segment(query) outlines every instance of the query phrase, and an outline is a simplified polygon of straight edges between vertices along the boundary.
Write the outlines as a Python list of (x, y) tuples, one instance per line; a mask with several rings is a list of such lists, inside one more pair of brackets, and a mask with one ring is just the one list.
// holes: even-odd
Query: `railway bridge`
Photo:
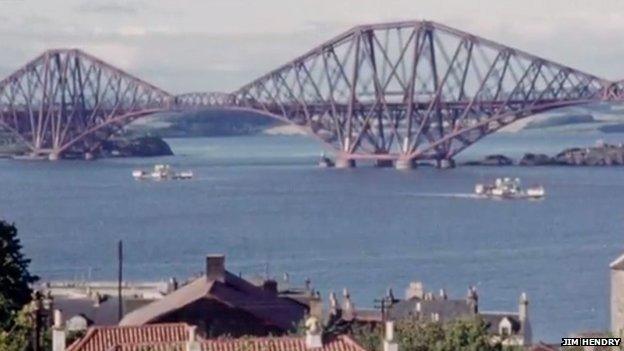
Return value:
[(103, 141), (118, 132), (134, 120), (160, 112), (206, 109), (226, 109), (253, 111), (298, 126), (334, 151), (338, 166), (351, 167), (358, 160), (374, 160), (380, 165), (394, 164), (398, 168), (411, 168), (418, 160), (432, 160), (442, 167), (452, 166), (454, 156), (481, 139), (520, 119), (549, 110), (603, 101), (621, 101), (624, 97), (624, 83), (610, 81), (438, 23), (426, 21), (408, 21), (357, 26), (331, 39), (232, 92), (223, 93), (203, 92), (174, 95), (78, 49), (58, 49), (48, 50), (0, 81), (0, 128), (10, 132), (29, 149), (32, 155), (56, 160), (69, 153), (79, 153), (89, 157), (97, 153)]

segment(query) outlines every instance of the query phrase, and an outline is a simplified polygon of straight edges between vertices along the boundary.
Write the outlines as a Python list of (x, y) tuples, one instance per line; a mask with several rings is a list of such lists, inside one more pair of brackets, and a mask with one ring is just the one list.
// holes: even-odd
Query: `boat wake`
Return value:
[(484, 197), (482, 196), (470, 193), (408, 193), (407, 195), (415, 197), (425, 197), (448, 198), (455, 198), (476, 199), (483, 199)]

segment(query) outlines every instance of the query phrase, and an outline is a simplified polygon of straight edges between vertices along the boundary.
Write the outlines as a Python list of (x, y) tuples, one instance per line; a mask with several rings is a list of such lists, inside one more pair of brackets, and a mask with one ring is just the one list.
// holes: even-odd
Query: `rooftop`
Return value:
[(225, 270), (223, 257), (208, 256), (206, 274), (162, 298), (151, 303), (128, 314), (121, 320), (120, 325), (125, 326), (134, 326), (157, 322), (159, 318), (201, 299), (212, 299), (230, 307), (243, 310), (266, 322), (268, 325), (272, 325), (284, 330), (291, 329), (295, 323), (303, 317), (307, 306), (293, 299), (279, 296), (275, 282), (269, 281), (262, 286), (257, 286), (246, 280)]
[[(157, 324), (141, 326), (123, 327), (96, 327), (90, 328), (84, 337), (69, 347), (67, 351), (142, 351), (146, 350), (155, 351), (184, 351), (194, 328), (182, 323), (173, 324)], [(264, 351), (268, 350), (277, 351), (303, 351), (308, 350), (304, 337), (289, 336), (285, 337), (261, 337), (232, 339), (228, 338), (212, 339), (208, 340), (196, 336), (195, 340), (202, 351)], [(324, 340), (323, 347), (314, 349), (320, 351), (364, 351), (366, 350), (346, 335)]]

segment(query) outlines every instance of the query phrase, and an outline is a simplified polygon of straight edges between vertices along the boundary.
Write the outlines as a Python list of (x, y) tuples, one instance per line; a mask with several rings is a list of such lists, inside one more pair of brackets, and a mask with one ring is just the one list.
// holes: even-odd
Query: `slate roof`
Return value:
[[(438, 299), (425, 299), (414, 298), (400, 301), (390, 307), (388, 311), (389, 318), (396, 320), (416, 317), (420, 316), (421, 319), (431, 320), (431, 314), (436, 313), (439, 315), (440, 321), (444, 321), (469, 316), (474, 314), (469, 304), (464, 300)], [(420, 315), (416, 313), (418, 303), (420, 303)]]
[[(65, 318), (68, 319), (78, 315), (82, 316), (87, 319), (90, 325), (116, 325), (118, 322), (118, 299), (115, 297), (109, 297), (100, 302), (99, 306), (95, 306), (93, 299), (89, 298), (54, 297), (54, 308), (62, 311)], [(137, 298), (124, 298), (124, 311), (127, 313), (152, 302), (154, 300)]]
[(142, 325), (157, 322), (158, 318), (201, 299), (213, 299), (233, 308), (241, 309), (270, 324), (285, 330), (291, 329), (298, 321), (302, 319), (306, 311), (306, 307), (292, 299), (280, 297), (276, 292), (268, 291), (249, 282), (231, 273), (226, 271), (223, 281), (209, 279), (205, 276), (201, 276), (190, 283), (167, 295), (161, 299), (153, 302), (126, 315), (119, 324), (123, 326)]
[(518, 314), (517, 313), (497, 312), (481, 312), (480, 315), (487, 324), (490, 332), (497, 334), (499, 331), (499, 326), (501, 321), (506, 318), (510, 321), (512, 328), (512, 333), (516, 334), (520, 332), (521, 326)]

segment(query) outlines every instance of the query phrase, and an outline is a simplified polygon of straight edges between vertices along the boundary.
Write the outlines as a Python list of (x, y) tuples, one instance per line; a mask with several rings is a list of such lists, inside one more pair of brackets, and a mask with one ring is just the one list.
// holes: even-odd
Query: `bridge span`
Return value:
[(230, 93), (191, 93), (176, 96), (78, 49), (56, 49), (47, 51), (0, 81), (0, 128), (8, 131), (27, 146), (32, 154), (57, 159), (68, 153), (96, 154), (102, 142), (136, 119), (159, 112), (219, 108), (253, 111), (299, 126), (334, 150), (339, 166), (351, 166), (359, 159), (375, 160), (380, 164), (394, 163), (399, 168), (411, 168), (417, 160), (433, 160), (442, 166), (452, 165), (454, 156), (482, 138), (520, 119), (549, 110), (601, 101), (621, 101), (624, 97), (624, 83), (610, 81), (438, 23), (423, 21), (412, 21), (357, 26), (329, 40)]

